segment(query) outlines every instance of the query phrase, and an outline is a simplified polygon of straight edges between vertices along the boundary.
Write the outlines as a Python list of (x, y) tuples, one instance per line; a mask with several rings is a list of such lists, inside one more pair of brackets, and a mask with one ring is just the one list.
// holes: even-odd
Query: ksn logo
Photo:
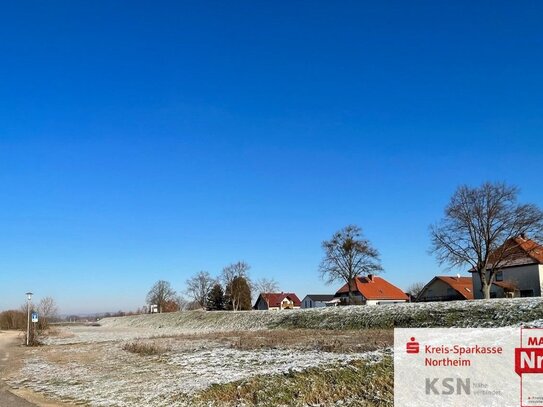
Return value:
[(407, 342), (406, 347), (406, 352), (409, 354), (418, 354), (420, 351), (420, 346), (419, 342), (416, 341), (415, 337), (411, 337), (409, 342)]

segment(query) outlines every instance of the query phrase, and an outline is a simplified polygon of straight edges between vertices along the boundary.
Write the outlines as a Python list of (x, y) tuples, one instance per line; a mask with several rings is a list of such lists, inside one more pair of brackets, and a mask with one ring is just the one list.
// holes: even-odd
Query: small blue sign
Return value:
[(31, 321), (34, 323), (38, 322), (38, 313), (36, 312), (32, 312), (31, 317)]

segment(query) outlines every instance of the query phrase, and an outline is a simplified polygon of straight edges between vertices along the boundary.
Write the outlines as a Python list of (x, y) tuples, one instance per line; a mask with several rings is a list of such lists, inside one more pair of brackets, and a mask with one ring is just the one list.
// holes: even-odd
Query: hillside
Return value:
[(430, 303), (399, 304), (378, 306), (355, 306), (287, 311), (215, 312), (193, 311), (161, 314), (106, 318), (100, 321), (101, 326), (112, 328), (144, 328), (198, 332), (271, 329), (352, 329), (406, 327), (498, 327), (530, 322), (543, 319), (543, 298), (524, 298), (522, 299), (503, 299)]

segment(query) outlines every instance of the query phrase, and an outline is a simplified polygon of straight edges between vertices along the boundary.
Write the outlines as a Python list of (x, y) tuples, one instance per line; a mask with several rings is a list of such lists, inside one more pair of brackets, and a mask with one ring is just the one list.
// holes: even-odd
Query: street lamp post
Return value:
[(30, 307), (31, 299), (33, 294), (32, 292), (28, 292), (26, 293), (27, 299), (27, 328), (26, 345), (29, 346), (30, 328)]

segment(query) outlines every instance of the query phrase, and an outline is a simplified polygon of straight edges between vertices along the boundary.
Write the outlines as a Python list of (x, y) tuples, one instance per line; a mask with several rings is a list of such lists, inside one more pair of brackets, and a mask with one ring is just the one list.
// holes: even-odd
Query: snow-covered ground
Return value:
[(489, 327), (514, 325), (543, 318), (543, 298), (520, 298), (516, 299), (504, 299), (419, 303), (412, 303), (369, 306), (330, 307), (326, 308), (285, 311), (217, 312), (208, 312), (198, 311), (102, 319), (99, 324), (109, 328), (153, 328), (159, 334), (163, 332), (205, 332), (251, 330), (282, 328), (321, 329), (349, 329), (411, 327)]
[[(163, 354), (154, 356), (141, 356), (122, 349), (122, 342), (104, 342), (98, 340), (88, 344), (84, 344), (43, 347), (31, 350), (20, 373), (9, 380), (8, 384), (13, 387), (25, 387), (62, 401), (88, 404), (92, 406), (124, 407), (135, 406), (190, 406), (190, 395), (215, 383), (224, 383), (242, 379), (259, 374), (280, 374), (293, 371), (301, 371), (310, 367), (338, 364), (343, 364), (355, 359), (379, 360), (383, 352), (350, 353), (346, 354), (295, 349), (269, 349), (239, 350), (208, 339), (186, 341), (178, 338), (147, 339), (169, 350)], [(99, 338), (93, 332), (88, 338)]]
[[(384, 351), (361, 352), (357, 347), (354, 352), (334, 353), (318, 351), (311, 347), (281, 346), (254, 347), (249, 349), (235, 346), (232, 341), (219, 340), (220, 335), (234, 335), (241, 332), (268, 336), (272, 332), (291, 332), (295, 335), (294, 329), (308, 330), (310, 337), (320, 330), (328, 330), (329, 338), (348, 332), (355, 341), (362, 341), (360, 332), (367, 328), (418, 327), (487, 327), (516, 325), (543, 326), (543, 300), (539, 298), (525, 299), (476, 301), (462, 301), (443, 303), (401, 304), (381, 306), (361, 306), (289, 311), (217, 312), (188, 312), (103, 319), (98, 326), (72, 326), (59, 328), (59, 332), (45, 340), (46, 346), (28, 350), (22, 369), (9, 378), (8, 384), (14, 387), (24, 387), (44, 394), (54, 399), (95, 406), (121, 407), (142, 406), (154, 407), (191, 405), (191, 395), (215, 383), (225, 383), (261, 374), (271, 375), (318, 366), (323, 368), (357, 359), (379, 359)], [(131, 341), (155, 343), (167, 351), (154, 356), (143, 356), (125, 351), (122, 346)]]

